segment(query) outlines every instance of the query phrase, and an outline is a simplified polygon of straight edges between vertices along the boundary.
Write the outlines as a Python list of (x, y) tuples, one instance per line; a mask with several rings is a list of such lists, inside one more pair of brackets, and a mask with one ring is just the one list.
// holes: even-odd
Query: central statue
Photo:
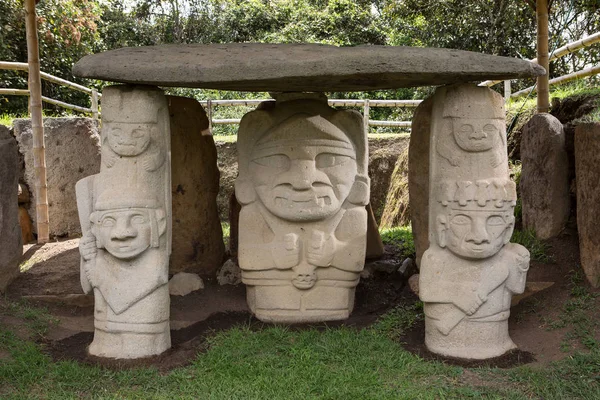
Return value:
[(367, 214), (365, 207), (369, 200), (369, 179), (367, 173), (367, 140), (361, 115), (353, 111), (337, 111), (327, 105), (327, 98), (320, 94), (281, 94), (276, 97), (276, 102), (266, 102), (242, 119), (238, 135), (239, 173), (235, 186), (237, 199), (242, 205), (239, 226), (239, 259), (243, 281), (247, 286), (247, 298), (250, 309), (262, 321), (296, 323), (346, 319), (353, 309), (355, 288), (364, 265), (366, 245)]

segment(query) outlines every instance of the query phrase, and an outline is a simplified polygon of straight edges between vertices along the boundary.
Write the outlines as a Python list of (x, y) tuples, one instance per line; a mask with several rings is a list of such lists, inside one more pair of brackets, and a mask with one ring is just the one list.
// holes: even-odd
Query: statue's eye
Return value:
[(492, 124), (486, 124), (483, 128), (484, 132), (489, 133), (493, 133), (497, 132), (497, 127)]
[(101, 225), (104, 227), (111, 227), (115, 226), (116, 222), (115, 221), (112, 217), (106, 217), (101, 221)]
[(457, 225), (470, 225), (471, 223), (471, 218), (465, 215), (464, 215), (460, 214), (462, 215), (457, 215), (452, 218), (451, 223)]
[(122, 132), (120, 128), (114, 128), (110, 129), (110, 135), (114, 136), (119, 137), (122, 135)]
[(265, 167), (269, 167), (279, 169), (287, 170), (290, 166), (290, 161), (289, 157), (283, 154), (274, 155), (263, 157), (253, 160), (253, 162), (257, 164)]
[(463, 124), (459, 129), (461, 133), (470, 133), (474, 130), (472, 125), (467, 124)]
[(500, 216), (489, 216), (487, 220), (487, 224), (491, 226), (500, 226), (505, 225), (505, 223), (504, 219)]
[(133, 224), (139, 225), (144, 224), (147, 222), (147, 221), (144, 215), (138, 214), (139, 215), (134, 215), (131, 220)]
[(132, 133), (132, 137), (136, 138), (140, 138), (145, 136), (145, 131), (142, 129), (134, 129)]
[(341, 165), (352, 159), (351, 157), (343, 155), (339, 155), (330, 153), (322, 153), (318, 155), (315, 160), (317, 168), (326, 168)]

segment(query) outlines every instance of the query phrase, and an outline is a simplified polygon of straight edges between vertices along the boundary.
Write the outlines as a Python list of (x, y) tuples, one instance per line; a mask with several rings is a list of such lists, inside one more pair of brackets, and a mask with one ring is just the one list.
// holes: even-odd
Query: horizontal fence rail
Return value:
[[(96, 89), (92, 89), (64, 79), (40, 71), (41, 79), (80, 91), (90, 95), (92, 107), (90, 108), (83, 107), (71, 104), (54, 99), (42, 96), (42, 101), (68, 109), (85, 113), (91, 113), (96, 120), (99, 116), (98, 107), (98, 101), (101, 97), (101, 95)], [(8, 62), (0, 61), (0, 70), (12, 70), (29, 72), (29, 68), (27, 63), (17, 62)], [(18, 89), (0, 88), (0, 95), (14, 95), (29, 96), (29, 90), (25, 89)]]
[[(584, 38), (567, 44), (551, 52), (549, 59), (550, 62), (564, 56), (575, 52), (585, 47), (587, 47), (600, 42), (600, 32), (597, 32)], [(593, 66), (583, 70), (552, 79), (549, 80), (549, 85), (557, 84), (594, 75), (600, 73), (599, 66)], [(530, 92), (535, 87), (531, 87), (512, 93), (511, 95), (510, 81), (505, 81), (505, 99), (512, 97), (516, 97)], [(496, 80), (489, 80), (480, 83), (478, 86), (492, 86), (501, 82)], [(537, 58), (533, 58), (530, 62), (537, 62)]]
[[(331, 106), (346, 107), (363, 107), (363, 115), (365, 122), (365, 126), (408, 128), (412, 126), (412, 121), (381, 121), (369, 119), (369, 111), (370, 107), (393, 107), (416, 108), (423, 100), (382, 100), (360, 99), (329, 99), (327, 103)], [(205, 100), (199, 102), (205, 107), (211, 125), (228, 125), (239, 124), (241, 119), (232, 118), (224, 119), (212, 119), (213, 111), (213, 106), (257, 106), (263, 102), (276, 101), (272, 99), (252, 99), (250, 100)]]

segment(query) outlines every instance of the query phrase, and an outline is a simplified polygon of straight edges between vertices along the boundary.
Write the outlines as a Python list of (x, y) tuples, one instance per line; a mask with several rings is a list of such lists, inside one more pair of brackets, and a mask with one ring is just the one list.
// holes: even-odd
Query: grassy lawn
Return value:
[[(424, 360), (406, 351), (397, 340), (405, 329), (421, 317), (420, 307), (414, 306), (394, 310), (383, 317), (372, 327), (360, 330), (346, 327), (317, 330), (291, 330), (284, 327), (267, 326), (257, 330), (244, 325), (208, 337), (208, 351), (199, 353), (191, 365), (163, 373), (151, 368), (117, 371), (82, 365), (72, 361), (53, 362), (43, 353), (40, 345), (22, 339), (5, 327), (0, 328), (0, 353), (6, 357), (0, 364), (0, 399), (60, 399), (81, 398), (114, 399), (128, 398), (137, 399), (442, 399), (470, 398), (507, 399), (541, 398), (546, 399), (600, 399), (600, 352), (596, 346), (587, 354), (577, 354), (547, 368), (525, 366), (507, 370), (485, 368), (467, 369)], [(29, 322), (28, 329), (35, 335), (43, 335), (45, 325), (52, 322), (44, 312), (22, 305), (4, 307), (3, 314), (19, 315)]]

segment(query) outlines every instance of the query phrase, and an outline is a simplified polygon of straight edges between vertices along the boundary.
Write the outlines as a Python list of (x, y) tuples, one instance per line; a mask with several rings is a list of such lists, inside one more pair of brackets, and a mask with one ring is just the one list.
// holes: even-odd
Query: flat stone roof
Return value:
[(233, 43), (229, 44), (186, 44), (123, 48), (87, 56), (75, 64), (72, 71), (75, 76), (125, 83), (227, 90), (280, 92), (291, 91), (323, 92), (338, 91), (362, 91), (489, 80), (501, 80), (532, 77), (544, 75), (544, 69), (536, 64), (523, 60), (452, 49), (384, 46), (371, 46), (341, 47), (317, 44), (286, 44)]

